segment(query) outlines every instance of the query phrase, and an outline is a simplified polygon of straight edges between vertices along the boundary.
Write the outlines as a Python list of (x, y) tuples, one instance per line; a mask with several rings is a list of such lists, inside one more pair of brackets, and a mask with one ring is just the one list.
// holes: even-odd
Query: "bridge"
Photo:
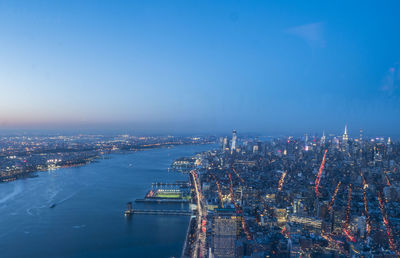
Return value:
[(135, 209), (129, 209), (125, 211), (125, 215), (141, 214), (154, 215), (177, 215), (188, 216), (192, 215), (192, 212), (188, 210), (145, 210), (139, 209), (141, 210)]

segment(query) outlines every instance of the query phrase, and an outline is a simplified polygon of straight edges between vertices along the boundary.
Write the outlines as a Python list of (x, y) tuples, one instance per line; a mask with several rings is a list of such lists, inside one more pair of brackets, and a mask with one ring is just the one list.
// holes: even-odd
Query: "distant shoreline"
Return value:
[(29, 171), (25, 171), (17, 174), (8, 176), (0, 177), (0, 183), (7, 183), (21, 179), (32, 178), (39, 177), (38, 173), (53, 170), (57, 170), (62, 168), (81, 167), (90, 164), (94, 162), (98, 162), (99, 159), (106, 159), (112, 154), (123, 154), (121, 155), (132, 153), (139, 151), (142, 151), (156, 149), (160, 149), (170, 147), (178, 146), (199, 145), (211, 144), (214, 142), (205, 142), (195, 143), (191, 143), (173, 144), (169, 143), (152, 146), (147, 146), (140, 148), (129, 150), (118, 150), (113, 152), (111, 151), (107, 153), (96, 155), (89, 157), (83, 162), (79, 162), (73, 163), (66, 165), (62, 165), (53, 169), (37, 169)]

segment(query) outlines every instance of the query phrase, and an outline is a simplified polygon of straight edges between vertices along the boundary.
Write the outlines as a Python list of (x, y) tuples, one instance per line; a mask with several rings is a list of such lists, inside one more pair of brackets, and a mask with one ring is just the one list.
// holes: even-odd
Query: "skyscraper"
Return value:
[(391, 155), (393, 150), (391, 142), (391, 138), (389, 137), (387, 141), (387, 154), (390, 155)]
[(231, 155), (236, 149), (237, 135), (236, 130), (233, 130), (232, 136), (231, 149)]
[(321, 138), (321, 145), (324, 145), (326, 141), (326, 138), (325, 133), (323, 130), (323, 134)]
[(224, 153), (225, 151), (229, 151), (229, 142), (228, 137), (225, 137), (223, 140), (223, 149)]
[(305, 147), (304, 147), (307, 152), (309, 150), (308, 141), (308, 134), (305, 134)]
[(344, 133), (342, 138), (343, 142), (343, 143), (347, 143), (348, 139), (347, 129), (347, 125), (345, 125)]

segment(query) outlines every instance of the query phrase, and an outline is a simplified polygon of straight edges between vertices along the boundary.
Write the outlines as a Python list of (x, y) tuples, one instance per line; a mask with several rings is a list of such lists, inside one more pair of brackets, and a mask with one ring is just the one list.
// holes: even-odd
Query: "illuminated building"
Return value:
[(323, 131), (323, 134), (321, 138), (321, 145), (324, 145), (326, 141), (325, 131)]
[(389, 136), (387, 143), (387, 154), (390, 154), (388, 155), (392, 154), (393, 149), (392, 148), (391, 139)]
[(322, 220), (310, 217), (303, 217), (294, 215), (290, 215), (287, 220), (291, 223), (300, 225), (302, 228), (312, 230), (319, 231), (321, 230)]
[(275, 208), (275, 215), (277, 219), (277, 222), (279, 226), (284, 226), (284, 225), (287, 221), (287, 210), (283, 208)]
[(231, 151), (231, 155), (236, 149), (237, 139), (237, 135), (236, 130), (233, 130), (232, 135)]
[(257, 153), (259, 150), (259, 149), (258, 145), (254, 145), (253, 148), (253, 153)]
[(223, 141), (223, 151), (228, 151), (229, 149), (229, 141), (227, 137), (225, 137)]
[(217, 215), (213, 219), (212, 236), (212, 245), (213, 257), (220, 257), (222, 258), (235, 257), (235, 242), (237, 237), (238, 229), (238, 221), (237, 217), (233, 215), (229, 216), (224, 214)]
[(344, 133), (342, 137), (343, 143), (347, 143), (348, 139), (347, 129), (347, 125), (345, 125)]
[(308, 134), (305, 134), (305, 150), (308, 151), (309, 150), (308, 141)]

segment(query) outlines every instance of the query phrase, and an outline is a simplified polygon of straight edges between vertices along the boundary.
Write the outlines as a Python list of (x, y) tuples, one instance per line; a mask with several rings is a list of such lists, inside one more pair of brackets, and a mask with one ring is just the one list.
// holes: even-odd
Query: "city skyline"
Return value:
[[(318, 256), (369, 257), (373, 256), (398, 257), (400, 231), (399, 142), (380, 137), (373, 140), (362, 136), (353, 140), (346, 125), (341, 136), (303, 137), (258, 137), (242, 135), (235, 130), (223, 137), (207, 136), (176, 137), (170, 136), (91, 135), (51, 136), (33, 136), (25, 135), (0, 137), (0, 181), (3, 185), (0, 195), (0, 208), (6, 218), (2, 221), (5, 233), (1, 237), (6, 257), (52, 257), (62, 254), (75, 255), (79, 257), (98, 257), (113, 253), (117, 257), (156, 257), (175, 256), (187, 257)], [(42, 247), (41, 243), (51, 241), (53, 245)], [(187, 217), (183, 221), (177, 217)]]
[(156, 1), (150, 3), (130, 2), (70, 2), (30, 1), (10, 2), (0, 2), (0, 25), (0, 38), (1, 42), (0, 81), (2, 92), (0, 96), (0, 130), (31, 130), (126, 131), (156, 133), (219, 133), (236, 129), (241, 132), (272, 134), (334, 133), (341, 133), (345, 124), (349, 125), (349, 136), (355, 136), (362, 128), (366, 135), (399, 137), (396, 129), (400, 124), (400, 65), (400, 50), (396, 47), (400, 42), (400, 35), (396, 32), (400, 19), (396, 13), (400, 4), (394, 0), (382, 4), (370, 2), (361, 4), (344, 2), (328, 3), (305, 3), (297, 2), (280, 4), (256, 2), (221, 2), (215, 3), (177, 2), (173, 4)]
[(0, 1), (0, 215), (0, 241), (1, 257), (95, 257), (175, 257), (190, 258), (282, 257), (400, 257), (400, 72), (399, 1), (278, 1), (164, 1), (78, 0), (60, 1), (40, 0)]

